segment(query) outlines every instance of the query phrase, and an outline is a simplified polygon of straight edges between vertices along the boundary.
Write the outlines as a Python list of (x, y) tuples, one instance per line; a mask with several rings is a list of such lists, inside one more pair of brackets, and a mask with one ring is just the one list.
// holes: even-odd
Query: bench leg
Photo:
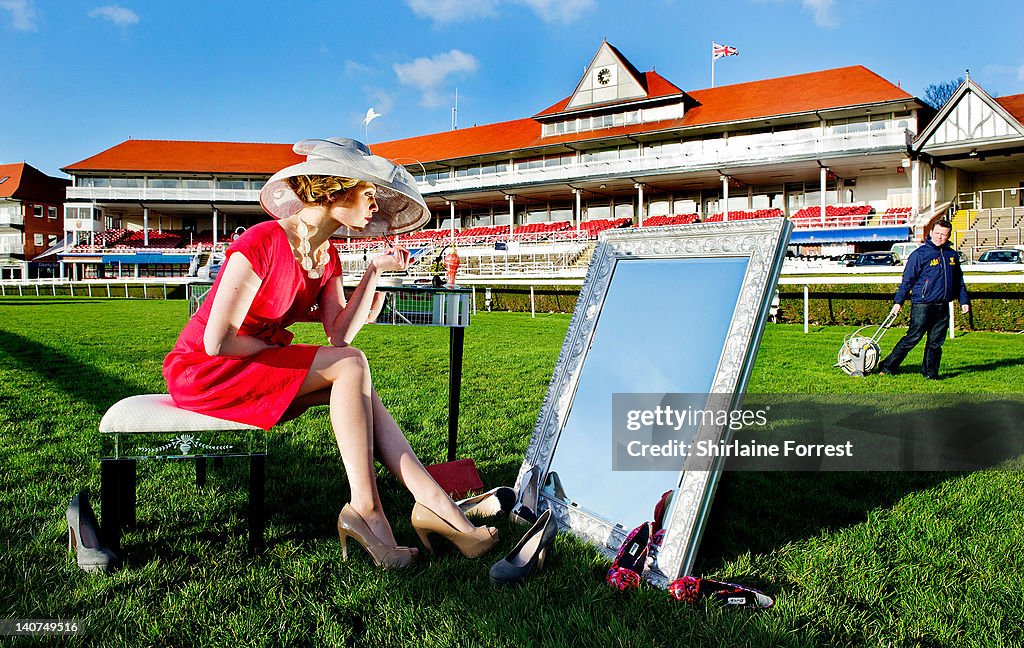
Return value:
[(256, 554), (264, 549), (264, 535), (265, 519), (264, 502), (265, 480), (265, 454), (254, 454), (250, 456), (249, 475), (249, 551)]
[(116, 552), (120, 551), (121, 525), (121, 509), (120, 504), (119, 467), (115, 459), (101, 459), (101, 531), (107, 547)]
[(205, 457), (195, 457), (196, 484), (197, 488), (201, 488), (206, 484), (207, 470), (207, 462)]
[(118, 483), (118, 495), (120, 518), (122, 525), (130, 528), (136, 525), (137, 483), (137, 462), (133, 459), (121, 459), (116, 461), (119, 470)]

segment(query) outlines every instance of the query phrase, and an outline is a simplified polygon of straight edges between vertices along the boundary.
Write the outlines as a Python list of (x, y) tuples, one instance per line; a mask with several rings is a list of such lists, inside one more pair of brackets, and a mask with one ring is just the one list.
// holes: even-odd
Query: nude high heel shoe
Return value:
[(432, 554), (433, 550), (428, 537), (430, 533), (437, 533), (454, 544), (463, 555), (469, 558), (476, 558), (484, 554), (496, 544), (498, 537), (497, 531), (484, 526), (476, 527), (473, 532), (461, 532), (429, 508), (417, 502), (414, 506), (411, 517), (411, 522), (425, 548)]
[(338, 515), (337, 526), (344, 560), (348, 560), (347, 539), (351, 537), (357, 540), (371, 556), (377, 566), (387, 569), (398, 569), (406, 567), (412, 563), (416, 555), (413, 548), (384, 544), (375, 535), (362, 517), (350, 504), (346, 504)]

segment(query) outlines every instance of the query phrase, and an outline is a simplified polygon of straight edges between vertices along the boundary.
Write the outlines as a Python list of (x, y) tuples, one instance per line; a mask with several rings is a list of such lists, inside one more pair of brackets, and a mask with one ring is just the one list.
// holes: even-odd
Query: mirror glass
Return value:
[[(728, 427), (723, 421), (664, 423), (652, 415), (656, 409), (726, 411), (739, 405), (769, 311), (771, 292), (778, 280), (792, 223), (784, 217), (666, 227), (608, 230), (600, 234), (516, 483), (522, 506), (551, 510), (560, 527), (588, 541), (612, 559), (630, 530), (647, 520), (661, 525), (656, 560), (643, 577), (660, 588), (692, 569), (722, 466), (721, 456), (664, 450), (663, 439), (682, 444), (718, 443), (728, 438)], [(651, 449), (651, 454), (633, 454), (634, 444)], [(539, 500), (533, 498), (533, 482), (540, 485)]]
[(543, 490), (545, 495), (586, 511), (628, 531), (652, 517), (654, 507), (663, 492), (676, 488), (681, 475), (676, 471), (612, 471), (612, 395), (616, 393), (709, 393), (749, 263), (749, 257), (715, 258), (617, 259), (580, 375), (578, 386), (551, 460)]

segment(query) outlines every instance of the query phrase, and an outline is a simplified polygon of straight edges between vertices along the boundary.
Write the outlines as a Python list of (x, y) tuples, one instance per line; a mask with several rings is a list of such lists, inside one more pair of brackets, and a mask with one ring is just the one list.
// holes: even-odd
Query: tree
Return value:
[(924, 97), (924, 102), (937, 110), (941, 108), (949, 99), (964, 80), (963, 75), (953, 80), (938, 83), (934, 83), (926, 87)]

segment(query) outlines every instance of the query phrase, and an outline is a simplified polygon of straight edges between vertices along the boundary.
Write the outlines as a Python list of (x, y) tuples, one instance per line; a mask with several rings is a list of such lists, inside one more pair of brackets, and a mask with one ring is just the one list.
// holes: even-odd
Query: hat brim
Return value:
[(363, 229), (355, 229), (343, 226), (335, 232), (336, 236), (357, 238), (376, 237), (408, 233), (422, 228), (430, 219), (430, 211), (415, 185), (415, 181), (405, 169), (383, 158), (373, 155), (351, 154), (343, 150), (337, 159), (310, 156), (306, 161), (284, 168), (273, 175), (260, 192), (260, 202), (265, 212), (278, 219), (291, 217), (305, 206), (287, 183), (288, 178), (302, 175), (343, 177), (367, 182), (375, 185), (378, 210)]

